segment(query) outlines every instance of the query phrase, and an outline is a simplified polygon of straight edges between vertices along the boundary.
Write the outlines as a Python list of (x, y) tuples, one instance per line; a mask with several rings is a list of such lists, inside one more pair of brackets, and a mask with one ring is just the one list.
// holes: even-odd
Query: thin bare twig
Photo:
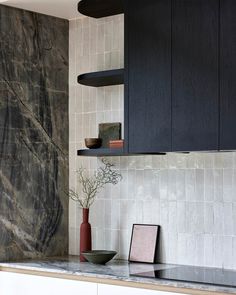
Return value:
[(104, 166), (99, 168), (94, 172), (93, 176), (89, 176), (85, 174), (85, 169), (81, 167), (77, 172), (78, 180), (82, 187), (82, 193), (80, 194), (72, 190), (69, 191), (69, 197), (73, 200), (78, 202), (81, 208), (88, 208), (94, 203), (97, 193), (103, 189), (106, 184), (110, 184), (114, 185), (119, 184), (117, 183), (123, 179), (120, 173), (113, 169), (114, 165), (108, 162), (103, 157), (102, 162)]

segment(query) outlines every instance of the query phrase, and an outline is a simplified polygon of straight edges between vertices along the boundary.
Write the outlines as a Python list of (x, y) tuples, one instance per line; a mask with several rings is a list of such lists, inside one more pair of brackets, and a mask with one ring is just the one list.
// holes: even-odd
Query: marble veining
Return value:
[(153, 265), (149, 264), (129, 263), (124, 260), (113, 260), (105, 265), (96, 265), (88, 263), (79, 263), (79, 256), (70, 256), (68, 257), (53, 258), (42, 260), (38, 260), (4, 263), (0, 263), (0, 267), (9, 267), (15, 269), (28, 270), (60, 274), (66, 274), (78, 276), (84, 276), (94, 278), (118, 280), (120, 281), (142, 283), (152, 285), (169, 286), (179, 288), (187, 288), (206, 291), (219, 292), (223, 292), (231, 294), (236, 294), (236, 288), (232, 288), (196, 283), (179, 282), (160, 279), (153, 279), (131, 276), (130, 273), (136, 273), (168, 268), (175, 267), (175, 265), (163, 264), (157, 264)]
[(65, 194), (68, 190), (68, 22), (61, 19), (0, 5), (0, 260), (13, 260), (66, 254), (68, 246), (67, 222), (68, 216), (68, 198)]

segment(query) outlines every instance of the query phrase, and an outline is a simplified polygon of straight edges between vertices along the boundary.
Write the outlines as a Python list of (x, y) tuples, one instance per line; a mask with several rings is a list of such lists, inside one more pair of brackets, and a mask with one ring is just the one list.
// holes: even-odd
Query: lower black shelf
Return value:
[[(86, 149), (78, 150), (77, 153), (78, 156), (95, 157), (104, 157), (108, 156), (112, 157), (117, 156), (134, 156), (149, 155), (147, 154), (142, 153), (136, 154), (126, 153), (124, 149), (114, 148), (113, 149), (107, 148), (99, 148), (97, 149)], [(166, 155), (166, 153), (154, 153), (156, 154), (151, 154), (154, 155)]]
[(117, 149), (103, 148), (99, 148), (97, 149), (88, 149), (78, 150), (77, 153), (78, 156), (97, 157), (112, 156), (124, 156), (128, 154), (125, 154), (123, 149)]

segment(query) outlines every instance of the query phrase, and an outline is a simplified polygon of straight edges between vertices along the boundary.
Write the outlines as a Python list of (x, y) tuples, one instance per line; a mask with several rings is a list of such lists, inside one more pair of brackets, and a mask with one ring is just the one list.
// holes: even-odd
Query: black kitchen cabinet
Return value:
[(128, 33), (127, 42), (127, 59), (126, 68), (128, 72), (127, 77), (127, 93), (126, 98), (128, 102), (125, 107), (127, 122), (128, 151), (132, 153), (149, 153), (175, 151), (199, 151), (218, 150), (219, 146), (219, 0), (154, 0), (142, 1), (129, 0), (125, 27)]
[[(125, 144), (123, 151), (117, 151), (115, 155), (154, 154), (169, 152), (213, 151), (222, 150), (236, 150), (236, 85), (235, 81), (236, 73), (236, 0), (136, 0), (120, 1), (125, 14), (125, 59), (124, 82), (125, 89), (124, 100), (125, 118), (124, 122)], [(99, 2), (94, 2), (95, 8), (100, 10)], [(80, 151), (80, 155), (88, 155), (87, 151)], [(100, 155), (106, 154), (106, 151), (100, 151)], [(91, 79), (92, 72), (86, 77)], [(84, 0), (83, 2), (88, 4), (92, 2)], [(104, 73), (98, 73), (99, 77), (104, 75)], [(101, 86), (100, 83), (92, 86)], [(110, 4), (106, 0), (104, 4)], [(107, 75), (105, 80), (107, 85)]]
[(197, 151), (218, 150), (219, 110), (219, 93), (218, 89), (219, 85), (219, 52), (218, 48), (219, 38), (219, 0), (173, 0), (172, 15), (172, 151)]
[(128, 153), (154, 153), (171, 151), (171, 0), (150, 0), (146, 1), (140, 0), (130, 0), (126, 2), (125, 13), (126, 54), (125, 67), (127, 71), (125, 81), (127, 89), (125, 93), (125, 120), (126, 135), (128, 139)]
[(220, 3), (220, 150), (236, 150), (236, 81), (235, 83), (236, 75), (236, 7), (236, 0), (221, 0)]

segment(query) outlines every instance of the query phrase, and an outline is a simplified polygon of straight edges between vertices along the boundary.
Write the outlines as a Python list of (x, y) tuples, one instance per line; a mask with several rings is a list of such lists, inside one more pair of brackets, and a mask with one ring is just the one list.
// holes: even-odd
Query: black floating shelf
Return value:
[(123, 156), (127, 155), (125, 154), (123, 149), (113, 148), (114, 149), (104, 148), (99, 148), (97, 149), (88, 149), (78, 150), (77, 153), (78, 156), (97, 157), (112, 156)]
[[(129, 154), (124, 151), (124, 149), (115, 148), (111, 149), (107, 148), (99, 148), (97, 149), (88, 149), (78, 150), (77, 153), (78, 156), (93, 157), (104, 157), (108, 156), (112, 157), (117, 156), (135, 156), (148, 155), (146, 154)], [(154, 153), (157, 155), (164, 155), (167, 153)]]
[(83, 0), (78, 3), (78, 10), (81, 14), (92, 17), (96, 18), (100, 18), (114, 15), (124, 13), (124, 0)]
[(95, 87), (100, 87), (114, 85), (119, 85), (124, 83), (124, 69), (114, 69), (116, 70), (111, 70), (96, 72), (89, 73), (83, 74), (78, 76), (78, 83), (83, 85)]

